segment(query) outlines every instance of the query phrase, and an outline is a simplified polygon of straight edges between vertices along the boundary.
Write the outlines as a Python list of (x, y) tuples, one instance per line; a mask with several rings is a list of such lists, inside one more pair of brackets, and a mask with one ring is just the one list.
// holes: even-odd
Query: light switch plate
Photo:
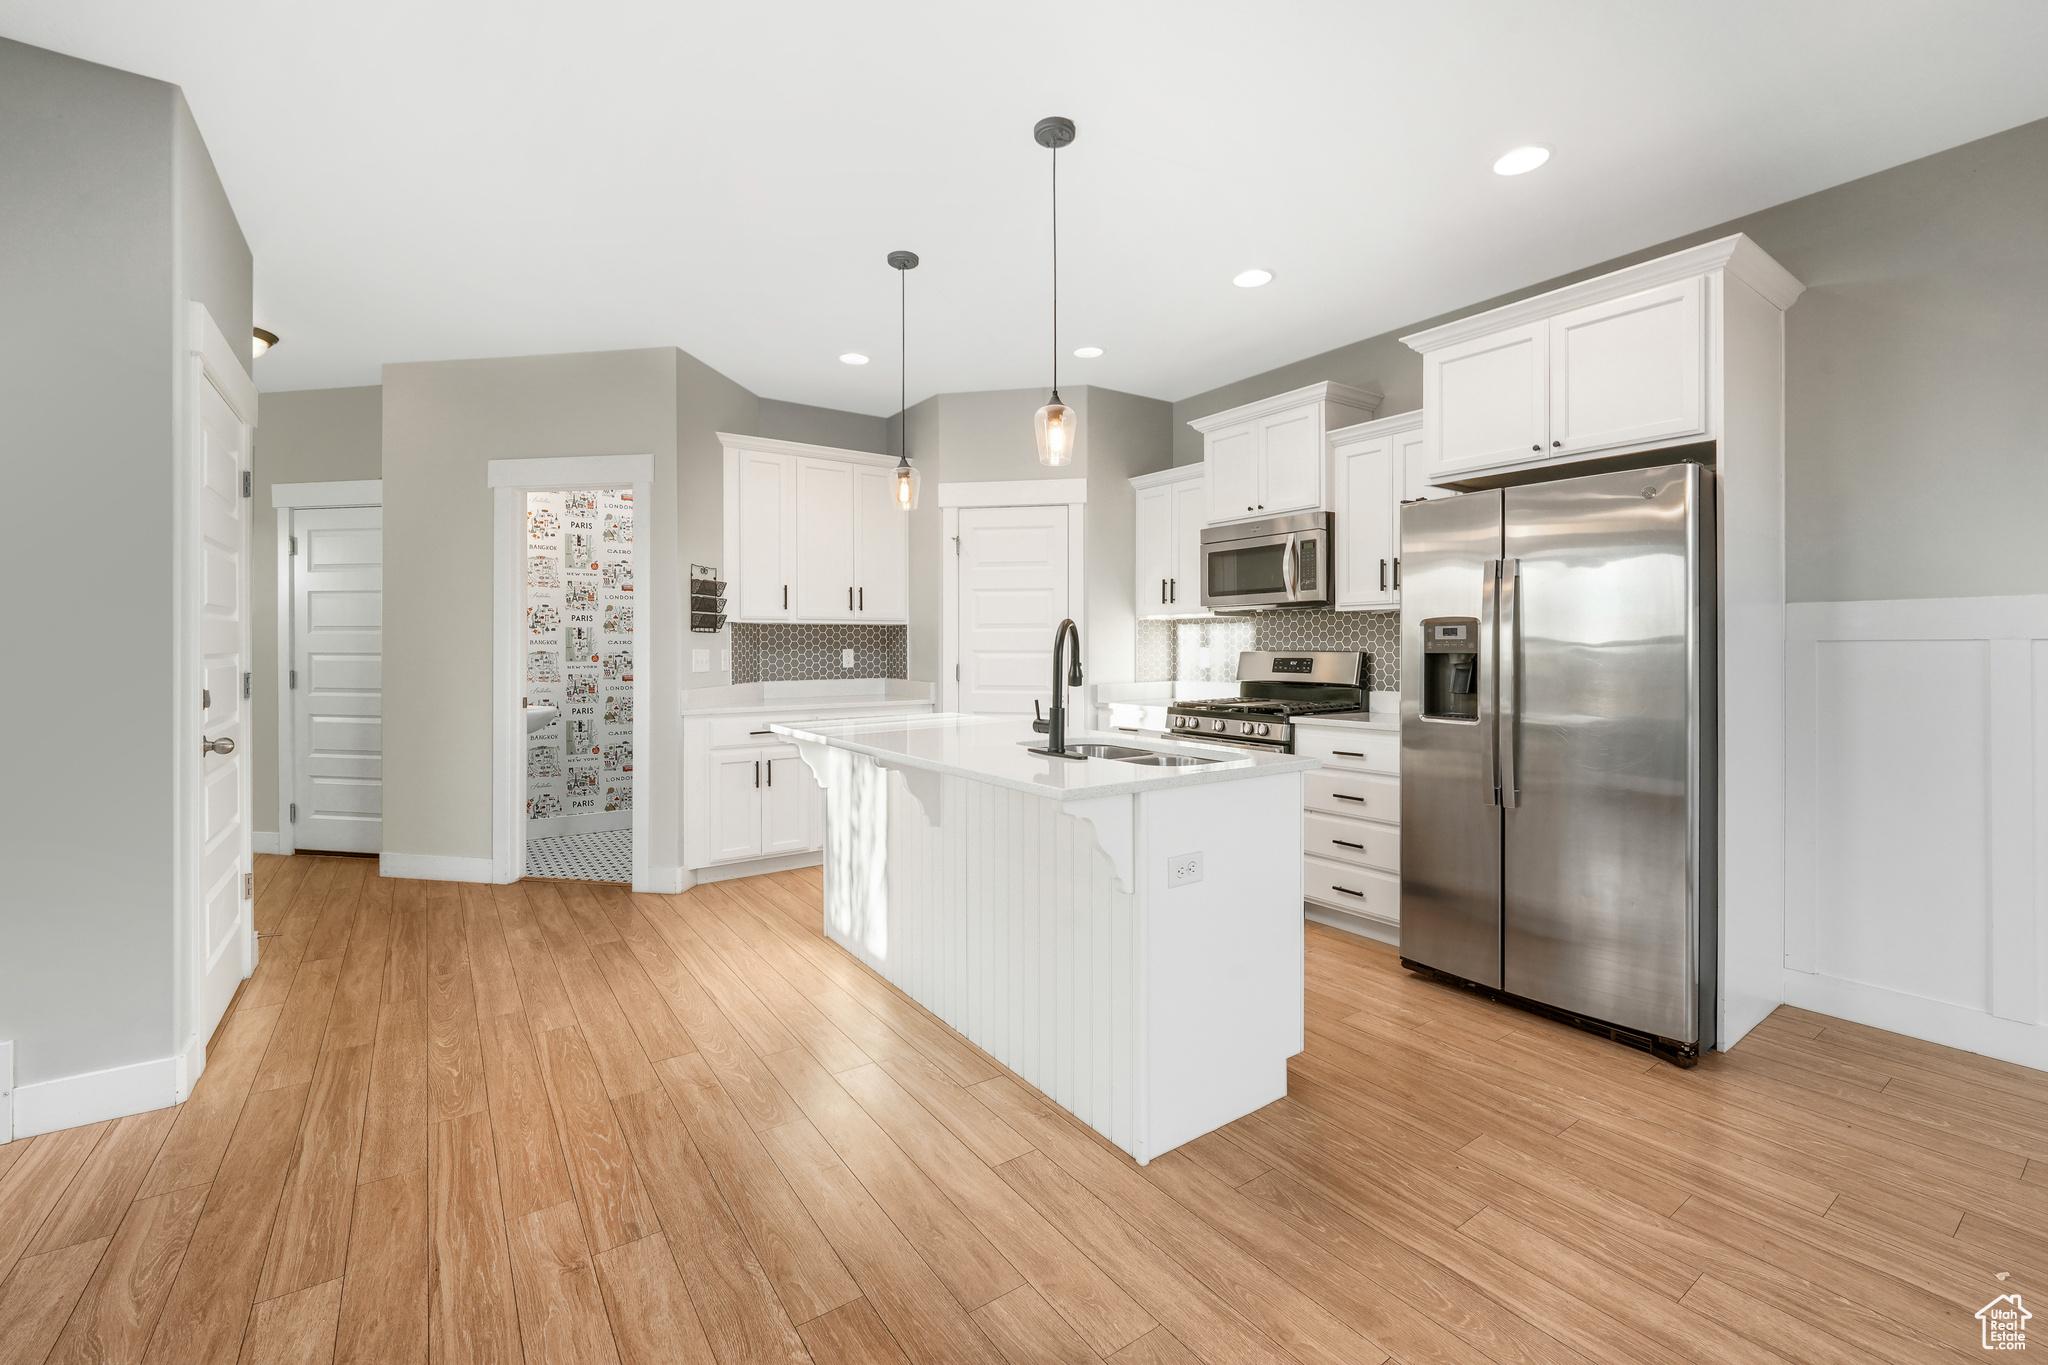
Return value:
[(1167, 883), (1170, 888), (1198, 883), (1203, 879), (1202, 856), (1199, 852), (1171, 856), (1169, 860)]
[(720, 665), (721, 671), (730, 672), (731, 668), (731, 652), (729, 648), (720, 650)]
[(855, 665), (855, 651), (849, 648), (842, 650), (841, 668), (852, 669)]
[(710, 651), (706, 649), (693, 649), (692, 654), (692, 667), (694, 672), (702, 672), (709, 671), (710, 665)]

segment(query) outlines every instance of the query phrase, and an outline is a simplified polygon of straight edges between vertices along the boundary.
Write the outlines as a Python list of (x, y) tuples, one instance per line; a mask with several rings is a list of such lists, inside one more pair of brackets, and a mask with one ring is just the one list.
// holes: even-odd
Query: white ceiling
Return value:
[[(256, 255), (256, 319), (285, 339), (256, 369), (265, 390), (377, 383), (381, 363), (676, 344), (764, 396), (881, 414), (896, 410), (896, 247), (923, 255), (910, 280), (911, 401), (933, 392), (1031, 386), (1049, 378), (1047, 154), (1030, 137), (1040, 115), (1073, 117), (1080, 136), (1062, 157), (1062, 376), (1172, 400), (2048, 114), (2048, 8), (2034, 0), (1796, 0), (1347, 3), (732, 3), (391, 0), (282, 4), (269, 0), (0, 0), (0, 34), (182, 85)], [(1548, 167), (1512, 180), (1489, 172), (1499, 152), (1532, 141), (1557, 149)], [(1230, 276), (1254, 264), (1276, 272), (1263, 290), (1234, 289)], [(875, 357), (860, 369), (836, 361), (848, 349)], [(1107, 353), (1088, 362), (1064, 354), (1091, 343)]]

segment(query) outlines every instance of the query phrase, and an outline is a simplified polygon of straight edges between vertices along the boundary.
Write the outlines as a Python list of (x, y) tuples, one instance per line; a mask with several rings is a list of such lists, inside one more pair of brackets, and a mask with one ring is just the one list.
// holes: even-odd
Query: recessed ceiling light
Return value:
[(1269, 283), (1273, 278), (1273, 272), (1262, 269), (1251, 269), (1238, 274), (1233, 279), (1233, 284), (1241, 288), (1256, 288)]
[(1095, 346), (1085, 346), (1076, 349), (1073, 353), (1076, 358), (1096, 358), (1103, 354), (1103, 348)]
[(261, 356), (269, 349), (278, 343), (277, 335), (265, 329), (259, 328), (253, 328), (252, 358)]
[(869, 363), (869, 357), (863, 354), (854, 352), (847, 352), (839, 356), (840, 361), (845, 364), (858, 366)]
[(1537, 145), (1517, 147), (1504, 154), (1493, 163), (1494, 173), (1504, 176), (1518, 175), (1535, 169), (1546, 163), (1552, 154), (1549, 148)]

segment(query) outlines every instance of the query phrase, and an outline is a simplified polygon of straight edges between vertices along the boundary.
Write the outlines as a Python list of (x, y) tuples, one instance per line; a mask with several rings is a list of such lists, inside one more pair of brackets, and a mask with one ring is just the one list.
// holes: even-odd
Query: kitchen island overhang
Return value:
[[(1191, 768), (1151, 768), (1103, 758), (1070, 760), (1028, 753), (1039, 739), (1025, 718), (939, 715), (773, 726), (795, 744), (825, 790), (825, 935), (1141, 1163), (1284, 1096), (1288, 1059), (1304, 1047), (1302, 777), (1318, 760), (1155, 741), (1128, 747), (1214, 759)], [(1074, 735), (1071, 742), (1123, 743), (1128, 736)]]

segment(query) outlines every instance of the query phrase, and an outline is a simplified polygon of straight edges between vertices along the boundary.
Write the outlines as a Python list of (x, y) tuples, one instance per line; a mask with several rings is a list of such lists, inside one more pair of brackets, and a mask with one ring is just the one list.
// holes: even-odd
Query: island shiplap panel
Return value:
[(1087, 822), (1068, 816), (1053, 801), (989, 784), (929, 772), (886, 769), (869, 758), (831, 748), (822, 757), (828, 776), (826, 934), (1072, 1113), (1129, 1151), (1135, 1144), (1137, 974), (1135, 970), (1135, 906)]

